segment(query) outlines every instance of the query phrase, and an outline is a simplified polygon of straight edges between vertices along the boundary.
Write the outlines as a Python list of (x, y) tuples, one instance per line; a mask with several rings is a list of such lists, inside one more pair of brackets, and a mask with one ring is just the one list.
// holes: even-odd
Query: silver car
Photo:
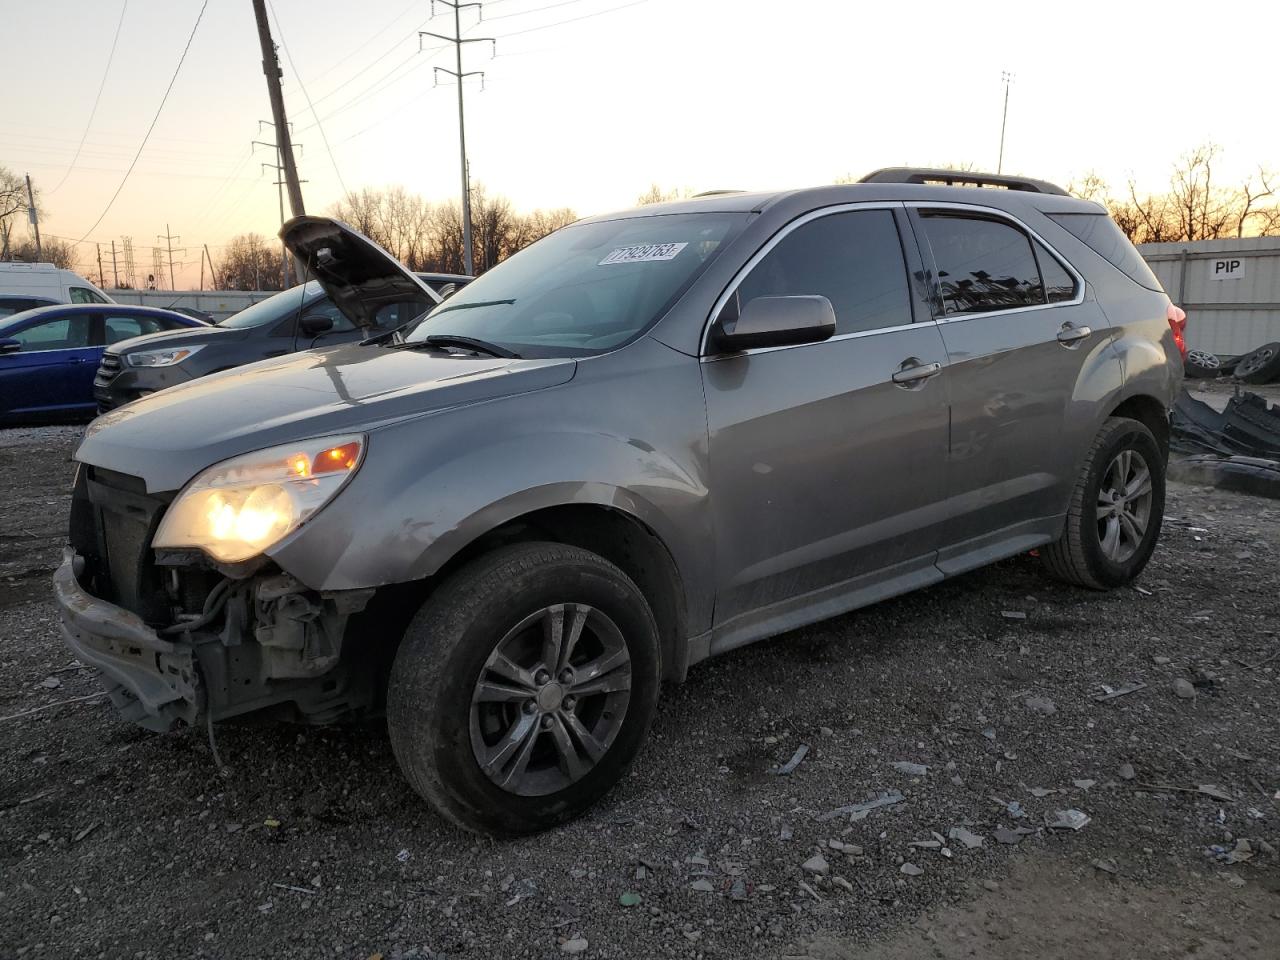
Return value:
[[(1180, 386), (1185, 319), (1104, 210), (1045, 182), (894, 168), (855, 184), (767, 194), (725, 193), (582, 220), (525, 249), (407, 326), (354, 344), (271, 359), (165, 390), (99, 417), (79, 448), (69, 547), (54, 581), (65, 639), (80, 660), (97, 668), (122, 716), (153, 730), (206, 725), (255, 710), (319, 724), (384, 713), (395, 754), (408, 781), (446, 818), (471, 830), (510, 835), (540, 830), (577, 815), (622, 777), (643, 743), (664, 680), (678, 683), (699, 660), (1036, 548), (1050, 575), (1087, 588), (1110, 589), (1139, 576), (1158, 540), (1164, 503), (1169, 411)], [(368, 240), (330, 219), (291, 220), (281, 236), (354, 324), (368, 327), (380, 305), (422, 297), (421, 282)]]

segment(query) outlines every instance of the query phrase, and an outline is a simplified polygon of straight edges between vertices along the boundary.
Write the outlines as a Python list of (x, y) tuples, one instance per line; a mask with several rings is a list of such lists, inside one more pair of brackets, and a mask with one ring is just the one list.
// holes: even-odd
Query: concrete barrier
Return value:
[(202, 311), (213, 316), (215, 320), (222, 320), (257, 302), (272, 296), (277, 291), (158, 291), (127, 289), (108, 289), (107, 293), (118, 303), (140, 305), (163, 308), (186, 307)]

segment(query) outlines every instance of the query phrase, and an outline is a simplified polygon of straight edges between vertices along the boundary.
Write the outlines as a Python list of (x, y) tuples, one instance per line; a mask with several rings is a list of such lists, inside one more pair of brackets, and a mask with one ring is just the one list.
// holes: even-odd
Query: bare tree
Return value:
[(1068, 193), (1081, 199), (1100, 203), (1104, 203), (1109, 192), (1108, 184), (1097, 172), (1090, 170), (1078, 182), (1074, 180), (1070, 181), (1066, 188)]
[(24, 177), (0, 165), (0, 259), (10, 259), (13, 228), (23, 218), (19, 216), (27, 210), (28, 201)]
[(76, 269), (75, 247), (73, 243), (49, 236), (43, 236), (40, 251), (38, 255), (33, 239), (27, 238), (12, 243), (9, 248), (9, 258), (17, 261), (50, 263), (65, 269)]
[(1237, 220), (1236, 237), (1243, 237), (1248, 223), (1252, 218), (1260, 218), (1262, 226), (1261, 235), (1268, 235), (1268, 227), (1272, 226), (1280, 217), (1280, 210), (1274, 202), (1269, 208), (1259, 208), (1258, 201), (1274, 196), (1275, 192), (1273, 185), (1276, 181), (1275, 175), (1259, 167), (1258, 174), (1260, 185), (1255, 189), (1252, 176), (1243, 185), (1240, 190), (1240, 208)]
[(233, 237), (216, 267), (221, 288), (232, 290), (283, 290), (281, 260), (278, 246), (272, 242), (269, 246), (261, 235), (251, 233)]
[(641, 206), (690, 198), (694, 192), (688, 187), (670, 189), (665, 191), (656, 183), (650, 185), (649, 189), (637, 198), (637, 205)]

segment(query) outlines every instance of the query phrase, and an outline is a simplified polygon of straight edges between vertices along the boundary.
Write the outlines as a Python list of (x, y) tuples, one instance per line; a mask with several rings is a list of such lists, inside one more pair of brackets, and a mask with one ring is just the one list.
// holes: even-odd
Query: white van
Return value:
[(113, 299), (92, 283), (72, 271), (59, 268), (49, 263), (0, 262), (0, 317), (23, 310), (52, 303), (113, 303)]

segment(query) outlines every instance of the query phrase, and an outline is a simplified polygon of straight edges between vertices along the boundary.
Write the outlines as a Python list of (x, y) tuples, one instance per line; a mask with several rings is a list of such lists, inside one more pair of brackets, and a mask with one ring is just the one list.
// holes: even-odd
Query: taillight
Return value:
[(1185, 335), (1187, 316), (1184, 310), (1170, 302), (1167, 311), (1167, 319), (1172, 331), (1175, 343), (1184, 361), (1187, 355), (1187, 349)]

